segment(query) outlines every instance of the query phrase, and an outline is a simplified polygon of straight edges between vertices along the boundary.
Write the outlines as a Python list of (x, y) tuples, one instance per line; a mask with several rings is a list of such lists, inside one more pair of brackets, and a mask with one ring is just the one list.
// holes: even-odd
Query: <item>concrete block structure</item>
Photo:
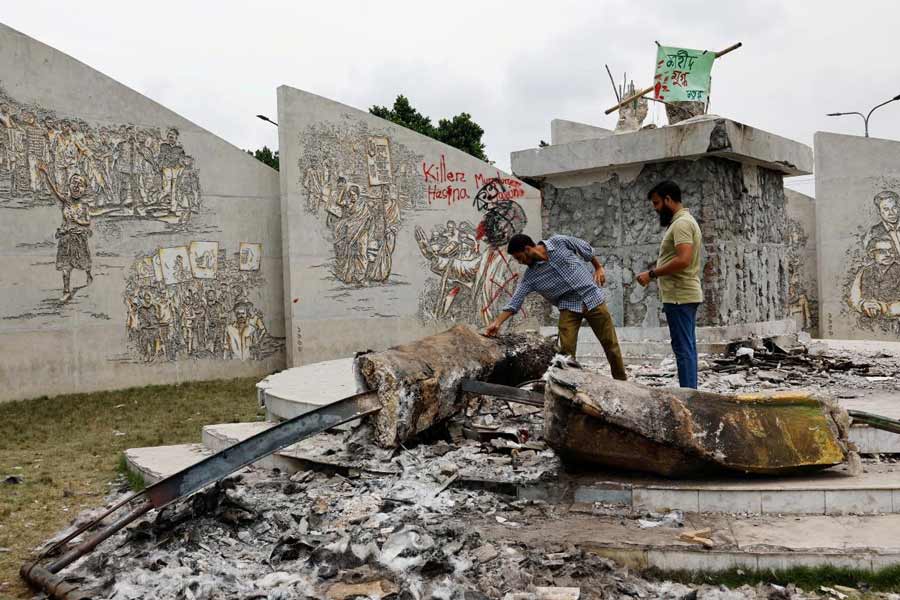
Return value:
[(705, 299), (697, 318), (702, 326), (724, 326), (781, 321), (788, 315), (788, 237), (783, 177), (810, 173), (814, 164), (810, 147), (727, 119), (706, 115), (668, 126), (612, 135), (512, 153), (512, 170), (518, 177), (542, 188), (544, 233), (572, 234), (590, 241), (607, 268), (610, 309), (618, 326), (654, 328), (663, 323), (656, 285), (644, 288), (637, 284), (634, 276), (655, 262), (662, 232), (646, 193), (663, 178), (676, 181), (683, 190), (685, 205), (699, 221), (704, 235), (703, 280)]
[(605, 137), (613, 134), (614, 132), (610, 130), (582, 123), (560, 119), (553, 119), (551, 122), (551, 145), (565, 144), (573, 142)]
[(0, 271), (0, 400), (195, 380), (266, 374), (285, 366), (279, 186), (278, 173), (206, 130), (71, 57), (0, 24), (0, 253), (4, 266)]
[(887, 140), (819, 132), (815, 136), (815, 163), (820, 320), (820, 333), (823, 338), (897, 340), (900, 335), (900, 142)]
[[(461, 151), (357, 109), (285, 85), (278, 90), (279, 135), (285, 295), (290, 366), (350, 356), (358, 350), (381, 349), (446, 329), (449, 321), (486, 325), (514, 292), (521, 270), (505, 252), (505, 244), (514, 233), (525, 232), (537, 237), (542, 232), (539, 191)], [(527, 308), (515, 322), (534, 321), (535, 312)]]

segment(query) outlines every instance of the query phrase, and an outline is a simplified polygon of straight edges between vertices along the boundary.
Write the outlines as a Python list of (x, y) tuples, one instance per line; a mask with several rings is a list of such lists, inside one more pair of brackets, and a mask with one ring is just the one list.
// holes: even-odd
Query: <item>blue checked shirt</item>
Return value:
[(562, 235), (555, 235), (541, 242), (547, 248), (548, 260), (537, 262), (527, 268), (510, 301), (502, 310), (517, 313), (529, 293), (537, 292), (560, 309), (578, 312), (592, 310), (605, 302), (605, 291), (593, 280), (594, 270), (590, 262), (593, 257), (593, 247), (585, 241), (574, 237)]

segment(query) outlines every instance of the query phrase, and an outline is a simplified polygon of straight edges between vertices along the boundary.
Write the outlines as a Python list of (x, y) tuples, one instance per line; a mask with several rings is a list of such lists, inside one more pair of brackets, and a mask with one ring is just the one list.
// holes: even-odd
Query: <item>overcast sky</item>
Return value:
[[(662, 44), (716, 50), (741, 40), (744, 47), (715, 63), (710, 111), (811, 145), (816, 130), (863, 134), (860, 117), (825, 117), (826, 112), (862, 110), (900, 93), (900, 64), (896, 59), (897, 30), (900, 25), (900, 2), (813, 0), (734, 2), (702, 0), (632, 1), (531, 1), (373, 2), (334, 0), (278, 2), (154, 0), (142, 1), (4, 2), (1, 18), (6, 24), (67, 53), (161, 103), (244, 149), (278, 145), (275, 127), (253, 117), (259, 112), (276, 118), (276, 87), (285, 83), (365, 110), (373, 104), (389, 105), (400, 92), (432, 120), (466, 111), (484, 128), (488, 156), (502, 168), (509, 168), (509, 153), (550, 139), (550, 119), (563, 118), (613, 128), (616, 117), (602, 114), (615, 100), (603, 63), (619, 78), (626, 71), (639, 87), (651, 83), (656, 39)], [(900, 104), (880, 108), (869, 124), (872, 137), (900, 139)], [(653, 107), (646, 122), (665, 123), (664, 111)], [(799, 178), (793, 187), (812, 194), (811, 178)]]

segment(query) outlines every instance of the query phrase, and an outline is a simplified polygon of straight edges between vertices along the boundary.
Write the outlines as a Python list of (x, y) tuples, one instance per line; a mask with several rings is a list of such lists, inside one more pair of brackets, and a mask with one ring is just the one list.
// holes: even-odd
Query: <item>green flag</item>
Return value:
[(715, 59), (715, 52), (671, 47), (658, 46), (656, 68), (654, 80), (654, 97), (668, 102), (679, 101), (701, 101), (706, 102), (709, 94), (711, 68)]

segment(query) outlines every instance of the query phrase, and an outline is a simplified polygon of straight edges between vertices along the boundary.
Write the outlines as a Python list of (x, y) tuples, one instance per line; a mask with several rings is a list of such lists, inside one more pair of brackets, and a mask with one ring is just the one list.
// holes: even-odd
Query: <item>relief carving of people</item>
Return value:
[(865, 253), (857, 251), (846, 300), (851, 310), (856, 313), (858, 324), (862, 327), (900, 334), (900, 258), (900, 195), (891, 190), (884, 190), (874, 195), (873, 202), (879, 217), (879, 222), (875, 223), (861, 239)]
[[(55, 196), (48, 184), (52, 182), (60, 193), (66, 194), (73, 175), (80, 174), (85, 184), (83, 196), (92, 216), (146, 218), (176, 225), (185, 225), (200, 208), (200, 179), (193, 158), (187, 155), (179, 139), (179, 130), (169, 127), (163, 135), (160, 129), (135, 127), (130, 125), (94, 127), (76, 118), (60, 118), (52, 111), (16, 101), (0, 88), (0, 205), (7, 204), (25, 208), (50, 203)], [(46, 165), (49, 180), (40, 175), (40, 164)]]

